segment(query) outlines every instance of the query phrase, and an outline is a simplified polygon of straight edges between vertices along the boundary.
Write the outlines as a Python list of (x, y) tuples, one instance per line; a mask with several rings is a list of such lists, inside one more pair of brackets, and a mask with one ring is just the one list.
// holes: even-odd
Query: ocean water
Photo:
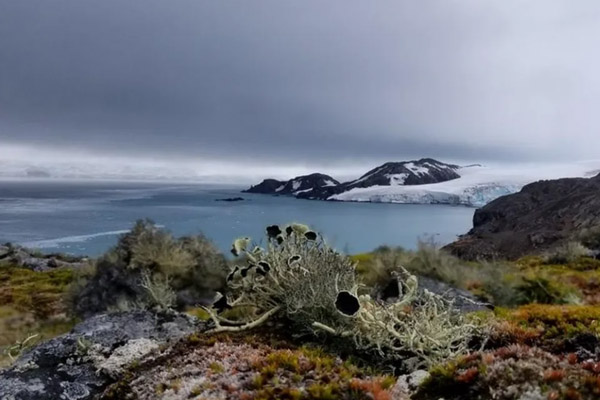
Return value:
[[(0, 181), (0, 243), (11, 242), (46, 251), (97, 256), (115, 244), (119, 235), (127, 231), (138, 218), (150, 218), (177, 235), (204, 233), (223, 251), (228, 252), (233, 239), (242, 236), (250, 236), (258, 241), (262, 240), (265, 225), (293, 222), (305, 223), (322, 233), (330, 244), (342, 251), (353, 253), (369, 251), (383, 244), (415, 248), (419, 238), (431, 238), (441, 244), (448, 243), (470, 228), (474, 209), (460, 206), (330, 202), (303, 200), (285, 197), (240, 193), (241, 187), (209, 185), (96, 182), (91, 183), (34, 181)], [(216, 199), (239, 196), (246, 200), (238, 202), (221, 202)]]

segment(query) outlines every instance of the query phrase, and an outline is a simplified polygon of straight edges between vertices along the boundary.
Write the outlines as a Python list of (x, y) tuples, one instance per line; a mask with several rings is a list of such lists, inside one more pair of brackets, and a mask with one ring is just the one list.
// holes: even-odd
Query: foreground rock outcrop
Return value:
[(500, 258), (515, 259), (525, 255), (539, 253), (565, 242), (576, 239), (583, 231), (600, 226), (600, 175), (592, 178), (569, 178), (537, 182), (527, 185), (518, 193), (499, 198), (474, 213), (473, 228), (459, 240), (445, 247), (453, 254), (466, 260)]
[(75, 327), (70, 333), (47, 341), (27, 352), (8, 369), (0, 371), (0, 399), (23, 400), (54, 399), (81, 400), (94, 398), (109, 384), (119, 379), (125, 366), (159, 348), (162, 344), (176, 340), (197, 330), (202, 326), (197, 320), (182, 314), (156, 314), (146, 311), (136, 311), (120, 313), (99, 315), (88, 319)]

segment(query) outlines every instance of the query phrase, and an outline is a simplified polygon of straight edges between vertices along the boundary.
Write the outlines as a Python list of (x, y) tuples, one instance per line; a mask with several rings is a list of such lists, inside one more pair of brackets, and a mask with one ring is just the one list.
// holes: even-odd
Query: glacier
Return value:
[(432, 184), (404, 186), (405, 185), (373, 186), (366, 188), (354, 188), (342, 193), (331, 196), (326, 200), (364, 202), (412, 204), (439, 204), (460, 205), (474, 207), (481, 207), (499, 197), (517, 192), (524, 186), (529, 183), (540, 180), (567, 177), (589, 177), (597, 174), (600, 166), (600, 161), (592, 161), (561, 165), (531, 165), (492, 167), (476, 165), (458, 168), (457, 173), (462, 177), (449, 181)]

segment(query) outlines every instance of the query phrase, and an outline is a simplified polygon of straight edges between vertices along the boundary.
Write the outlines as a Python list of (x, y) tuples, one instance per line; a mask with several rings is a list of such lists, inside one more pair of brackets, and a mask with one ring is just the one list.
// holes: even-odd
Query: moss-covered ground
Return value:
[[(8, 365), (11, 360), (8, 354), (12, 346), (24, 341), (28, 337), (35, 335), (27, 344), (31, 345), (66, 332), (71, 329), (75, 321), (67, 315), (66, 295), (74, 275), (73, 271), (69, 269), (58, 269), (46, 272), (35, 272), (27, 269), (17, 268), (10, 266), (0, 266), (0, 367)], [(16, 346), (12, 351), (17, 352)]]

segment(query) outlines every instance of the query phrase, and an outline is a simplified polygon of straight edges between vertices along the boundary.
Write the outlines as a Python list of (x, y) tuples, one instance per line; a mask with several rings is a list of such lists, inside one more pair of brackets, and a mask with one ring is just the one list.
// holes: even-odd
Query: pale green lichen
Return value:
[[(347, 257), (330, 248), (321, 237), (303, 225), (295, 224), (282, 229), (275, 225), (267, 228), (267, 249), (255, 247), (249, 252), (250, 238), (237, 239), (232, 248), (245, 258), (247, 265), (234, 267), (227, 279), (228, 293), (217, 300), (214, 309), (207, 308), (215, 325), (213, 332), (226, 331), (237, 331), (254, 328), (274, 317), (284, 317), (294, 324), (296, 330), (328, 333), (352, 340), (358, 349), (375, 352), (386, 360), (401, 359), (412, 367), (429, 366), (467, 352), (469, 342), (480, 329), (474, 324), (469, 322), (441, 296), (418, 288), (418, 279), (402, 268), (395, 276), (398, 282), (398, 300), (393, 303), (379, 302), (366, 295), (358, 296), (359, 285), (356, 278), (355, 264)], [(257, 310), (256, 316), (240, 324), (217, 315), (216, 310), (244, 307)]]

